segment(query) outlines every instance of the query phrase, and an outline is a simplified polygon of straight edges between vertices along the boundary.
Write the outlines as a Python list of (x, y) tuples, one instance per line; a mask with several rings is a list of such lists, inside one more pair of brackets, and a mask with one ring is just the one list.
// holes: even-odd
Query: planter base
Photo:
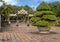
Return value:
[(50, 33), (50, 28), (48, 27), (38, 27), (39, 33)]
[(44, 31), (46, 32), (44, 32), (42, 31), (38, 33), (51, 33), (49, 32), (48, 32)]

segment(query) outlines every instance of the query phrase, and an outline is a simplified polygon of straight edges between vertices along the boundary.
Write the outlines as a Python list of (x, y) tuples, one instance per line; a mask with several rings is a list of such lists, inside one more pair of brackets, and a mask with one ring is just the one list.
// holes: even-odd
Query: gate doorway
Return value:
[(25, 14), (19, 14), (18, 17), (19, 22), (23, 22), (27, 23), (27, 15)]

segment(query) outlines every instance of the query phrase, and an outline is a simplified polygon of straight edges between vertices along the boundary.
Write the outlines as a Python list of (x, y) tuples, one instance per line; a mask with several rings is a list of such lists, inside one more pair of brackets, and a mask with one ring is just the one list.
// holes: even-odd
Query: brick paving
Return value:
[[(32, 26), (27, 27), (26, 24), (19, 24), (18, 28), (16, 25), (17, 24), (13, 24), (8, 28), (10, 29), (8, 29), (4, 32), (0, 33), (0, 42), (60, 42), (60, 27), (54, 27), (56, 26), (51, 27), (51, 31), (54, 30), (52, 31), (56, 32), (58, 33), (50, 34), (43, 34), (35, 33), (39, 31), (38, 30), (36, 27)], [(32, 32), (32, 33), (31, 34), (31, 32)]]

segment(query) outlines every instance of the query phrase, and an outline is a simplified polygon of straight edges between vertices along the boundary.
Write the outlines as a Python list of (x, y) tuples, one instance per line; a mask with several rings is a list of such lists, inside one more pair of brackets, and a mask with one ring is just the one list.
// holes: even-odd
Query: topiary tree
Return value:
[(31, 24), (38, 27), (49, 27), (49, 25), (56, 24), (57, 23), (57, 19), (55, 15), (56, 14), (52, 12), (50, 7), (49, 7), (47, 3), (43, 2), (35, 9), (37, 10), (34, 14), (32, 18), (29, 20), (33, 23)]

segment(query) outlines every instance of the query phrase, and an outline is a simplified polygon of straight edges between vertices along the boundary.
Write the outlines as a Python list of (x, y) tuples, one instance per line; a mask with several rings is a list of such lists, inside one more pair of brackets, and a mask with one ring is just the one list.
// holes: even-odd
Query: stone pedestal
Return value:
[(39, 33), (50, 33), (50, 28), (48, 27), (37, 27), (39, 31)]

